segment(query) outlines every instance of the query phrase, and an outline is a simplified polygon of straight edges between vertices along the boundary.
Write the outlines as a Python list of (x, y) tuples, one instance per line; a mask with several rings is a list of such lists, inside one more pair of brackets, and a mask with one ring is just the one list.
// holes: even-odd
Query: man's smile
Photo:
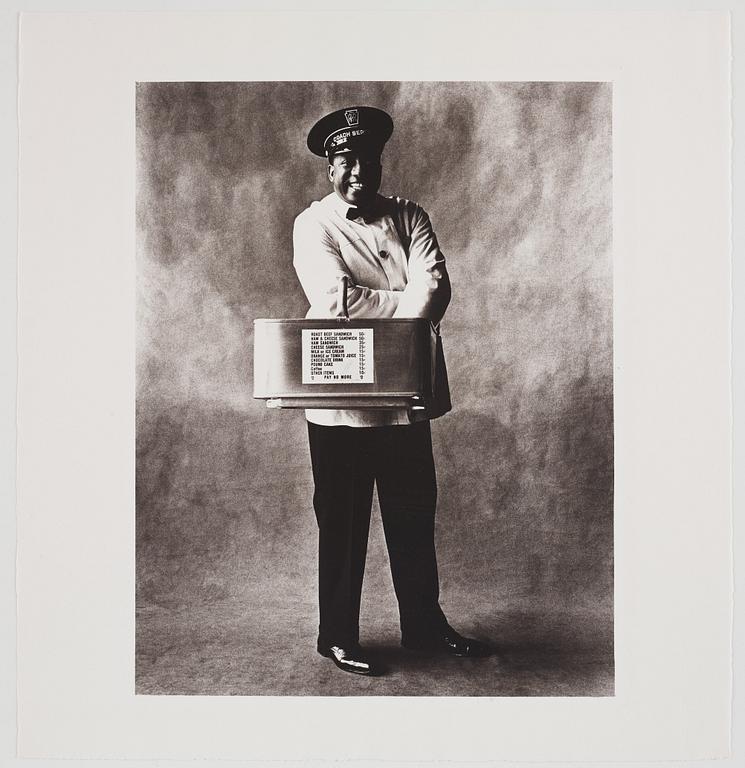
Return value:
[(379, 188), (381, 179), (380, 149), (376, 148), (359, 148), (334, 155), (329, 158), (328, 177), (338, 195), (347, 202), (355, 206), (361, 207), (372, 203)]

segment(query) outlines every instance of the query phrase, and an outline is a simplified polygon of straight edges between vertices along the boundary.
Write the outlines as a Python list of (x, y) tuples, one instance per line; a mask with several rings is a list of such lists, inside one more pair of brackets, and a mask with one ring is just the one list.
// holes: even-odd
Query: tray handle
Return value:
[(349, 277), (346, 275), (339, 275), (337, 282), (337, 304), (336, 317), (345, 320), (349, 320), (348, 301), (347, 292), (348, 294)]

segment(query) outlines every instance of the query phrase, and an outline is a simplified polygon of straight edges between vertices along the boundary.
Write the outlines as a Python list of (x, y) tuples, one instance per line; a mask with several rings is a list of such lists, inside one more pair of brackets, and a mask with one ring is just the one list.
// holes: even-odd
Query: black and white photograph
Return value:
[(654, 2), (645, 11), (525, 4), (525, 8), (310, 4), (298, 8), (249, 2), (214, 9), (177, 0), (169, 9), (6, 13), (8, 117), (17, 130), (4, 147), (18, 161), (5, 180), (19, 205), (8, 205), (6, 289), (14, 409), (6, 430), (17, 459), (8, 496), (18, 515), (5, 516), (7, 640), (5, 741), (11, 762), (80, 762), (428, 765), (741, 765), (742, 624), (736, 604), (743, 576), (732, 564), (743, 542), (732, 513), (743, 483), (735, 470), (736, 320), (738, 217), (736, 59), (743, 14)]
[(136, 86), (136, 693), (160, 695), (606, 697), (614, 695), (614, 508), (612, 84), (608, 82), (492, 82), (326, 81), (140, 82)]

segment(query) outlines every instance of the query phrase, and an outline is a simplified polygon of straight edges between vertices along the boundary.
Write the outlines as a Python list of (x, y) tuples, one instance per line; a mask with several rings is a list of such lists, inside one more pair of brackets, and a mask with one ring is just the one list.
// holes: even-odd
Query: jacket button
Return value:
[(381, 250), (379, 253), (379, 257), (382, 259), (384, 259), (388, 258), (389, 255), (387, 251), (385, 250)]

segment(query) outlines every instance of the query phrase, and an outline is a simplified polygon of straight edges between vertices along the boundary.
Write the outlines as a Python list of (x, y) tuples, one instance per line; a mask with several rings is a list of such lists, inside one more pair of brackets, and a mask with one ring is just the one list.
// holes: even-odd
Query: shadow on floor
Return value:
[(613, 616), (589, 611), (562, 612), (550, 611), (504, 611), (495, 615), (475, 617), (471, 627), (459, 626), (459, 631), (489, 642), (496, 652), (484, 659), (462, 659), (418, 654), (401, 648), (394, 622), (381, 620), (367, 627), (361, 641), (372, 657), (385, 667), (386, 674), (378, 678), (366, 678), (339, 672), (331, 661), (315, 653), (315, 627), (297, 617), (314, 615), (312, 606), (301, 612), (268, 607), (248, 613), (240, 606), (227, 602), (207, 607), (173, 610), (151, 607), (137, 611), (136, 694), (197, 695), (418, 696), (610, 696), (614, 695)]

